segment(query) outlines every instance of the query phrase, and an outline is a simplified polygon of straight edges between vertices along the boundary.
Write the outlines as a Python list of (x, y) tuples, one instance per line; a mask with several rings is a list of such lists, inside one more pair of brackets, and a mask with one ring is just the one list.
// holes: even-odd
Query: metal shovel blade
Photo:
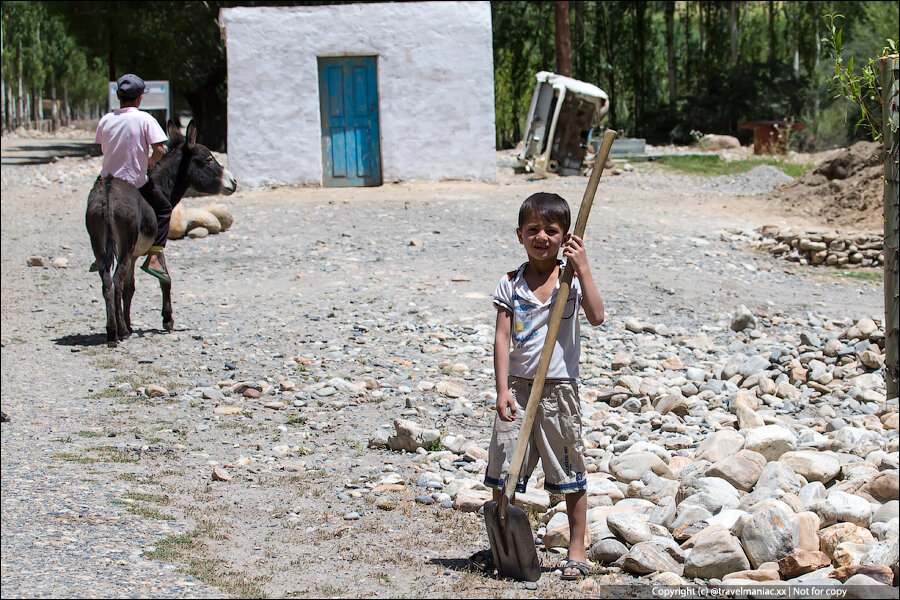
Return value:
[(521, 508), (511, 505), (507, 506), (505, 520), (501, 520), (499, 513), (499, 502), (489, 501), (484, 504), (484, 517), (494, 563), (500, 576), (512, 578), (516, 580), (534, 582), (540, 578), (541, 570), (529, 519)]

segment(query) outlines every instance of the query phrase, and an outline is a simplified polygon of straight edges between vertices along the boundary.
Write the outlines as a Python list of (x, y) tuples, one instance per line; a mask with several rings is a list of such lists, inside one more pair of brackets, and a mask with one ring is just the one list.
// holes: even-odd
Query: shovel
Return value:
[[(530, 522), (522, 508), (509, 504), (514, 492), (530, 437), (532, 427), (569, 294), (574, 271), (571, 262), (567, 261), (561, 278), (556, 300), (553, 306), (542, 351), (522, 422), (516, 446), (505, 481), (503, 493), (499, 501), (489, 501), (484, 504), (484, 517), (491, 548), (492, 558), (500, 576), (512, 578), (521, 581), (538, 581), (541, 571)], [(573, 233), (579, 237), (583, 236), (587, 220), (603, 169), (606, 163), (616, 131), (606, 130), (580, 208)]]

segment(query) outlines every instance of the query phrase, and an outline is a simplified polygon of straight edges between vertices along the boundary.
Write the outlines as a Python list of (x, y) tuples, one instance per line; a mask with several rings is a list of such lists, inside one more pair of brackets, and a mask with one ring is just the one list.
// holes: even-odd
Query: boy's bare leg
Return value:
[(565, 495), (569, 525), (570, 537), (568, 555), (569, 561), (583, 562), (587, 562), (586, 550), (584, 541), (586, 529), (586, 509), (587, 505), (586, 490), (570, 493)]

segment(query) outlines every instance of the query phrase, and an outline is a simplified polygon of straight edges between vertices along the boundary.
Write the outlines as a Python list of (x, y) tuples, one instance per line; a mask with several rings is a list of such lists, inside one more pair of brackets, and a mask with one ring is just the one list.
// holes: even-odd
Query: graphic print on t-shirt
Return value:
[(518, 342), (526, 342), (537, 334), (536, 330), (532, 327), (534, 312), (538, 307), (526, 299), (515, 293), (513, 297), (514, 315), (514, 328), (513, 337)]

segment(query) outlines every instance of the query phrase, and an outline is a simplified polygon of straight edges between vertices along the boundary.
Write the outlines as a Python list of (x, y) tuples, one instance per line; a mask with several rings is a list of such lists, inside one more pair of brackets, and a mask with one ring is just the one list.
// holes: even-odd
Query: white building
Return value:
[(226, 44), (228, 71), (228, 166), (242, 184), (251, 187), (282, 184), (373, 185), (391, 181), (457, 179), (495, 181), (496, 170), (491, 15), (489, 2), (405, 2), (304, 7), (241, 7), (221, 9), (220, 24)]

